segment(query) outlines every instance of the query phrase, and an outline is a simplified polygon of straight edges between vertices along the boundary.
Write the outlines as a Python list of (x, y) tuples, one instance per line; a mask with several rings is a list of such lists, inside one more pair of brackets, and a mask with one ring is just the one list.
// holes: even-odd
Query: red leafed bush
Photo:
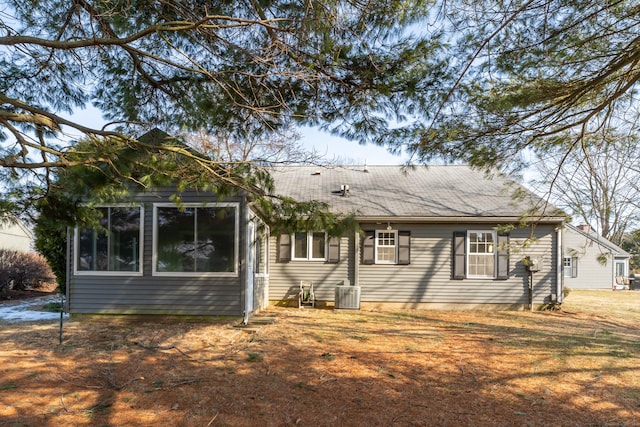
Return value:
[(0, 291), (13, 290), (21, 290), (38, 289), (44, 284), (54, 281), (55, 277), (45, 258), (41, 254), (12, 250), (0, 249)]

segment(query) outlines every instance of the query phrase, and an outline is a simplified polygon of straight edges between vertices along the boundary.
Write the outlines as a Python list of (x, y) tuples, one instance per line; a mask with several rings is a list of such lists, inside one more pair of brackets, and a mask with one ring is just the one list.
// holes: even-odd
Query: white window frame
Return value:
[[(379, 264), (394, 265), (398, 263), (398, 240), (399, 236), (398, 234), (398, 230), (375, 230), (374, 243), (374, 263)], [(382, 252), (378, 250), (382, 248), (393, 248), (394, 260), (380, 259), (379, 257)], [(379, 238), (380, 234), (388, 234), (393, 235), (394, 245), (380, 245)]]
[[(253, 243), (256, 245), (254, 265), (254, 271), (255, 277), (269, 277), (269, 243), (270, 239), (269, 238), (270, 234), (269, 229), (265, 224), (260, 224), (265, 228), (263, 229), (257, 228), (255, 232), (256, 234), (256, 238)], [(260, 272), (261, 267), (263, 267), (263, 272)]]
[(225, 203), (221, 202), (207, 203), (190, 202), (180, 204), (180, 207), (189, 208), (221, 208), (230, 207), (235, 209), (234, 228), (234, 271), (230, 272), (161, 272), (157, 271), (157, 248), (158, 238), (157, 215), (157, 209), (160, 207), (167, 207), (178, 208), (177, 203), (153, 203), (153, 231), (152, 254), (152, 276), (177, 277), (238, 277), (239, 273), (239, 265), (238, 261), (239, 253), (239, 244), (240, 236), (239, 232), (240, 210), (240, 203)]
[[(306, 257), (296, 257), (295, 244), (296, 246), (296, 234), (305, 232), (296, 232), (292, 233), (291, 238), (291, 261), (327, 261), (328, 251), (328, 237), (326, 232), (322, 231), (307, 231), (307, 240)], [(324, 257), (320, 258), (313, 258), (313, 235), (316, 233), (324, 233)]]
[[(563, 259), (563, 276), (569, 278), (574, 278), (573, 274), (574, 268), (574, 263), (575, 257), (568, 256), (564, 256)], [(568, 259), (568, 263), (567, 265), (567, 261)]]
[[(492, 230), (467, 230), (466, 246), (466, 268), (465, 277), (472, 279), (495, 279), (497, 276), (497, 259), (498, 255), (497, 240), (497, 233)], [(470, 257), (471, 255), (490, 257), (492, 257), (493, 263), (493, 275), (474, 275), (470, 274)], [(471, 252), (471, 235), (474, 234), (492, 234), (493, 249), (493, 253)]]
[[(614, 270), (615, 276), (620, 276), (624, 277), (628, 276), (628, 272), (627, 274), (628, 269), (627, 262), (623, 261), (625, 260), (616, 259), (615, 261), (614, 259)], [(621, 265), (622, 267), (622, 274), (618, 275), (618, 266)]]
[(143, 252), (144, 250), (144, 206), (141, 204), (117, 204), (107, 204), (93, 206), (97, 209), (104, 208), (138, 208), (140, 213), (140, 224), (138, 248), (138, 263), (139, 267), (138, 271), (114, 271), (92, 270), (79, 270), (78, 260), (79, 256), (79, 232), (86, 227), (76, 226), (74, 230), (74, 246), (73, 263), (74, 275), (81, 276), (143, 276), (144, 264)]

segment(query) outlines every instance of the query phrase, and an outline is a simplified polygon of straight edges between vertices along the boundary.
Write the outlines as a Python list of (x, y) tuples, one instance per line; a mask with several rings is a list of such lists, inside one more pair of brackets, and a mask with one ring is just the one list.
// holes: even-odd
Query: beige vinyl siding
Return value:
[(315, 294), (318, 300), (333, 301), (335, 294), (335, 286), (341, 284), (346, 280), (354, 280), (352, 275), (353, 269), (352, 264), (354, 249), (353, 238), (344, 237), (340, 238), (340, 259), (338, 263), (331, 263), (320, 261), (312, 261), (292, 260), (288, 262), (277, 262), (277, 237), (271, 237), (269, 255), (270, 259), (269, 266), (269, 300), (276, 300), (297, 299), (300, 281), (313, 281)]
[[(143, 276), (113, 276), (94, 274), (73, 275), (73, 268), (68, 291), (69, 312), (73, 314), (168, 314), (191, 315), (242, 315), (244, 305), (243, 301), (244, 267), (243, 263), (239, 262), (237, 277), (202, 277), (152, 276), (153, 224), (153, 203), (167, 202), (169, 196), (175, 192), (170, 189), (162, 189), (146, 193), (136, 198), (136, 203), (142, 203), (144, 207), (144, 223)], [(183, 202), (207, 202), (212, 203), (220, 201), (216, 195), (187, 192), (183, 194)], [(244, 259), (242, 237), (245, 233), (246, 227), (242, 219), (244, 206), (241, 202), (237, 213), (240, 219), (238, 260)], [(71, 244), (71, 260), (75, 259)], [(240, 202), (240, 199), (224, 201)]]
[[(543, 270), (534, 274), (534, 303), (540, 304), (548, 301), (550, 294), (557, 293), (557, 255), (554, 249), (557, 237), (553, 225), (537, 225), (533, 232), (536, 242), (522, 253), (511, 253), (509, 261), (509, 276), (508, 280), (474, 279), (452, 280), (452, 248), (454, 231), (481, 230), (491, 230), (493, 225), (463, 224), (403, 224), (395, 227), (399, 230), (411, 230), (411, 261), (409, 265), (390, 265), (386, 264), (358, 265), (362, 303), (400, 303), (409, 307), (423, 303), (464, 304), (528, 304), (529, 275), (521, 260), (526, 255), (544, 260)], [(302, 262), (276, 263), (272, 254), (270, 300), (280, 300), (296, 297), (299, 280), (313, 280), (317, 298), (333, 302), (335, 285), (347, 277), (353, 285), (355, 246), (350, 238), (348, 255), (344, 248), (346, 237), (341, 240), (341, 262), (335, 265), (320, 263)], [(530, 237), (532, 232), (530, 228), (511, 230), (510, 243), (516, 244)], [(360, 227), (364, 230), (374, 230), (381, 225), (363, 223)], [(275, 253), (275, 239), (272, 238), (271, 254)]]
[[(505, 280), (483, 279), (452, 280), (452, 248), (454, 231), (479, 230), (491, 230), (491, 226), (443, 224), (434, 224), (424, 225), (416, 224), (399, 226), (398, 229), (411, 229), (411, 265), (360, 265), (361, 302), (368, 302), (476, 304), (526, 304), (528, 300), (528, 285), (529, 275), (521, 261), (525, 254), (534, 257), (544, 257), (544, 269), (534, 275), (535, 284), (534, 303), (543, 303), (550, 294), (556, 292), (556, 269), (557, 263), (552, 246), (556, 237), (552, 226), (537, 226), (534, 232), (538, 242), (521, 254), (511, 254), (509, 261), (509, 278)], [(531, 229), (515, 229), (510, 234), (510, 240), (512, 244), (530, 237)], [(363, 230), (376, 225), (361, 224)]]

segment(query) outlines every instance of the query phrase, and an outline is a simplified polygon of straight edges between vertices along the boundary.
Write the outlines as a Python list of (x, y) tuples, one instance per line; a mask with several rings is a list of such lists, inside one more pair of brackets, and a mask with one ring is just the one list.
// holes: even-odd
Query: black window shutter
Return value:
[(362, 244), (362, 264), (374, 264), (375, 250), (375, 230), (364, 231), (365, 235)]
[(410, 264), (410, 240), (411, 232), (407, 230), (408, 231), (398, 231), (398, 264), (402, 265), (406, 265)]
[(340, 237), (330, 237), (328, 243), (328, 254), (327, 263), (338, 263), (340, 260)]
[(507, 280), (509, 277), (509, 233), (503, 234), (498, 234), (497, 239), (497, 273), (496, 278), (499, 280)]
[(453, 280), (461, 280), (465, 278), (466, 249), (466, 231), (454, 231), (453, 236), (453, 257), (452, 261), (453, 265)]
[(578, 276), (578, 259), (577, 257), (573, 257), (572, 260), (572, 266), (571, 277), (573, 278), (577, 278)]
[(287, 234), (282, 234), (278, 237), (277, 248), (277, 262), (285, 263), (291, 261), (291, 235)]

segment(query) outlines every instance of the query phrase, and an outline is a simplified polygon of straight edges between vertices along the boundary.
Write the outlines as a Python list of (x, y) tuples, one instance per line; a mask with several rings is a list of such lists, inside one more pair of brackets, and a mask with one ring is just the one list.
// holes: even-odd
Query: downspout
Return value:
[[(66, 244), (66, 266), (65, 289), (65, 298), (64, 311), (69, 313), (70, 307), (70, 290), (71, 280), (70, 278), (72, 270), (72, 266), (73, 260), (70, 259), (71, 255), (71, 238), (75, 236), (71, 236), (71, 228), (67, 227), (66, 237), (67, 235)], [(60, 293), (62, 298), (62, 292), (60, 292)]]
[(529, 298), (529, 309), (532, 313), (533, 311), (533, 300), (534, 280), (534, 273), (531, 269), (529, 272), (529, 283), (530, 281), (528, 292), (529, 290), (528, 300)]
[(353, 259), (354, 264), (353, 269), (354, 277), (353, 286), (360, 286), (359, 281), (359, 275), (360, 253), (360, 237), (359, 228), (358, 226), (354, 234), (354, 261)]
[(556, 229), (557, 241), (557, 268), (556, 272), (557, 276), (556, 280), (557, 282), (557, 300), (560, 305), (563, 301), (564, 291), (564, 285), (563, 262), (563, 256), (564, 252), (562, 235), (562, 226), (558, 226)]
[(253, 297), (250, 293), (249, 286), (250, 274), (252, 274), (251, 269), (249, 268), (251, 244), (251, 236), (249, 236), (249, 225), (250, 217), (246, 197), (243, 204), (244, 212), (244, 239), (245, 243), (244, 252), (244, 263), (240, 263), (244, 265), (244, 304), (245, 308), (244, 308), (242, 324), (247, 325), (249, 321), (251, 306), (249, 299)]

